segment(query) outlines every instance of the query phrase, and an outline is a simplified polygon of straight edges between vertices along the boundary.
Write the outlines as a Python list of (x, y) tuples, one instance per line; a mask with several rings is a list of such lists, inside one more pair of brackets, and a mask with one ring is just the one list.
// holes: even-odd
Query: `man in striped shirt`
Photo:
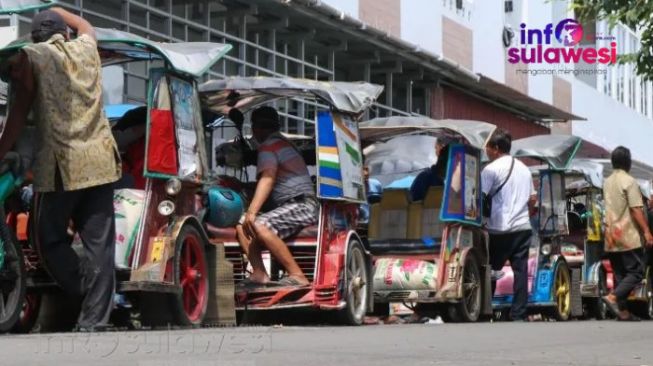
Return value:
[[(241, 224), (237, 226), (238, 239), (253, 269), (247, 282), (256, 285), (264, 285), (270, 282), (270, 278), (265, 269), (260, 251), (265, 247), (286, 270), (289, 275), (280, 281), (282, 285), (296, 286), (309, 285), (308, 280), (293, 257), (283, 240), (296, 234), (308, 226), (315, 225), (318, 221), (319, 206), (307, 167), (300, 153), (280, 132), (279, 116), (275, 109), (270, 107), (260, 107), (252, 113), (251, 119), (254, 138), (259, 144), (258, 150), (257, 173), (258, 180), (256, 189), (247, 211), (241, 219)], [(264, 206), (269, 209), (266, 213), (259, 214)]]

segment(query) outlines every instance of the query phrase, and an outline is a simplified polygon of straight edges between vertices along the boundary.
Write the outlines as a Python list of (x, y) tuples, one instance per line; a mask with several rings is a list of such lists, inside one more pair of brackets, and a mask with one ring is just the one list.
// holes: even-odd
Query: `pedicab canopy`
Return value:
[(199, 87), (203, 107), (215, 113), (227, 115), (232, 108), (245, 112), (259, 105), (283, 98), (296, 98), (304, 100), (314, 100), (325, 105), (329, 110), (319, 111), (316, 116), (317, 183), (317, 195), (322, 199), (362, 203), (366, 201), (364, 181), (362, 172), (363, 162), (358, 126), (354, 119), (372, 105), (383, 90), (382, 86), (361, 82), (326, 82), (303, 79), (267, 77), (233, 77), (224, 79), (208, 81)]
[(538, 232), (541, 237), (548, 237), (564, 235), (569, 235), (566, 200), (566, 188), (565, 176), (572, 161), (582, 142), (580, 137), (568, 135), (537, 135), (513, 141), (511, 154), (515, 157), (525, 157), (534, 158), (547, 163), (549, 168), (541, 170), (539, 175), (538, 200), (539, 204), (538, 217)]
[(582, 142), (582, 138), (571, 135), (538, 135), (516, 140), (512, 142), (511, 154), (515, 157), (526, 157), (538, 159), (549, 164), (552, 169), (559, 170), (566, 170), (579, 149)]
[(245, 111), (264, 103), (283, 98), (292, 98), (313, 99), (323, 102), (333, 109), (339, 112), (357, 115), (364, 111), (372, 105), (383, 90), (383, 86), (362, 82), (327, 82), (304, 79), (268, 77), (230, 77), (225, 79), (211, 80), (201, 85), (199, 89), (202, 96), (203, 105), (214, 112), (226, 115), (230, 108), (236, 108)]
[[(376, 149), (383, 150), (383, 145), (390, 143), (397, 138), (418, 137), (413, 135), (447, 136), (460, 139), (462, 136), (463, 143), (454, 143), (449, 146), (446, 176), (444, 184), (444, 196), (440, 213), (440, 220), (444, 222), (458, 222), (476, 225), (480, 225), (482, 220), (481, 209), (480, 171), (482, 151), (497, 126), (486, 122), (465, 120), (435, 120), (425, 117), (397, 117), (378, 118), (361, 123), (360, 127), (362, 139), (366, 142), (375, 144), (366, 149), (372, 157)], [(401, 147), (399, 159), (404, 159), (408, 156), (419, 156), (423, 146), (415, 146), (411, 143)], [(427, 148), (433, 151), (434, 147), (433, 140), (428, 143)]]
[[(99, 51), (104, 66), (136, 61), (153, 61), (160, 60), (165, 62), (171, 68), (177, 72), (195, 77), (199, 77), (203, 74), (233, 47), (228, 44), (201, 42), (165, 43), (152, 41), (134, 34), (114, 29), (95, 28)], [(10, 56), (26, 45), (32, 43), (29, 34), (12, 42), (0, 51), (0, 57), (4, 59)]]
[(57, 0), (0, 0), (0, 14), (8, 14), (17, 13), (49, 7), (57, 3)]
[(450, 119), (436, 120), (425, 117), (417, 116), (413, 117), (401, 116), (391, 116), (393, 117), (378, 118), (361, 123), (361, 138), (365, 141), (373, 142), (386, 140), (400, 135), (419, 134), (433, 134), (458, 135), (463, 137), (467, 143), (479, 149), (483, 149), (485, 145), (496, 128), (496, 126), (487, 122), (468, 120), (458, 120)]

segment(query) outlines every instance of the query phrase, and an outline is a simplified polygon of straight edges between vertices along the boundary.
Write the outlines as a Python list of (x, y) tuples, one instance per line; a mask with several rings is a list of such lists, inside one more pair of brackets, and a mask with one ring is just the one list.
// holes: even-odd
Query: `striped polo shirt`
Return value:
[(300, 195), (315, 196), (314, 188), (305, 161), (296, 148), (279, 133), (275, 133), (268, 137), (258, 148), (257, 176), (267, 170), (273, 171), (276, 175), (275, 183), (269, 199), (269, 202), (276, 207), (280, 206), (287, 201)]

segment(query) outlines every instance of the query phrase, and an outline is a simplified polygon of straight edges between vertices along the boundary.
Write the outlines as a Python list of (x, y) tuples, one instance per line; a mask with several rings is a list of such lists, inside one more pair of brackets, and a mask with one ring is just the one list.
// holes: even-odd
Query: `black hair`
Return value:
[(255, 128), (278, 130), (280, 129), (280, 119), (278, 113), (274, 108), (268, 106), (264, 106), (256, 109), (252, 112), (251, 117), (252, 127)]
[(619, 146), (613, 150), (611, 154), (611, 160), (613, 169), (620, 169), (629, 172), (631, 168), (632, 163), (630, 150), (627, 147)]
[(121, 117), (115, 125), (114, 128), (118, 130), (123, 130), (146, 123), (147, 117), (147, 106), (142, 106), (130, 110)]
[(505, 154), (509, 154), (511, 150), (512, 137), (508, 131), (501, 129), (497, 129), (493, 134), (489, 141), (488, 141), (487, 145), (496, 149)]

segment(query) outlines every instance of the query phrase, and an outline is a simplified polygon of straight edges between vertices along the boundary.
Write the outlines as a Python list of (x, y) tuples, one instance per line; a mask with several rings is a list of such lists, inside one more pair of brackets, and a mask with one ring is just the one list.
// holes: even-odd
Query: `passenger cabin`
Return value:
[[(369, 168), (371, 177), (386, 183), (379, 202), (370, 205), (370, 216), (367, 235), (370, 252), (376, 257), (392, 257), (405, 256), (430, 258), (440, 250), (445, 224), (440, 217), (445, 195), (445, 182), (448, 169), (449, 148), (456, 143), (471, 144), (481, 150), (496, 126), (484, 122), (460, 120), (434, 120), (423, 117), (391, 117), (376, 119), (361, 123), (361, 135), (366, 146), (366, 164)], [(435, 153), (437, 140), (444, 138), (451, 143), (441, 152), (441, 156), (436, 158)], [(430, 178), (416, 182), (420, 173), (426, 174)], [(416, 184), (423, 186), (417, 190)]]

